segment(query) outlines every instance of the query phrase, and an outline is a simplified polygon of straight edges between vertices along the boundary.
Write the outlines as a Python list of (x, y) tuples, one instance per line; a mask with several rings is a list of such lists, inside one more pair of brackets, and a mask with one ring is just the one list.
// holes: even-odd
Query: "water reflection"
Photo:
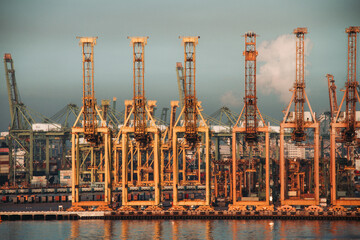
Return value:
[(162, 233), (162, 223), (160, 221), (156, 221), (155, 223), (155, 227), (153, 228), (155, 228), (154, 235), (153, 239), (161, 239)]
[(79, 237), (79, 231), (80, 221), (73, 221), (71, 225), (71, 238), (74, 239)]
[(112, 239), (113, 235), (113, 221), (109, 220), (105, 220), (104, 223), (104, 239), (110, 239), (108, 240)]
[[(0, 234), (3, 236), (12, 236), (16, 239), (20, 239), (15, 236), (24, 236), (28, 239), (38, 239), (38, 233), (41, 232), (49, 237), (56, 234), (56, 238), (63, 239), (171, 239), (175, 240), (186, 239), (276, 239), (292, 238), (290, 239), (309, 238), (321, 239), (324, 238), (332, 238), (341, 239), (345, 238), (360, 239), (360, 223), (357, 221), (321, 221), (289, 220), (79, 220), (77, 221), (60, 221), (42, 222), (38, 221), (26, 222), (3, 222), (0, 226)], [(16, 235), (12, 232), (16, 227)]]
[(205, 235), (205, 239), (208, 240), (213, 239), (212, 236), (212, 225), (213, 221), (208, 220), (205, 222), (206, 228)]
[(122, 232), (121, 230), (121, 238), (124, 239), (128, 239), (129, 237), (129, 229), (128, 222), (130, 221), (124, 220), (126, 221), (122, 221), (121, 228)]
[(178, 224), (179, 226), (179, 221), (176, 221), (172, 220), (171, 222), (172, 226), (173, 240), (178, 240), (179, 233)]

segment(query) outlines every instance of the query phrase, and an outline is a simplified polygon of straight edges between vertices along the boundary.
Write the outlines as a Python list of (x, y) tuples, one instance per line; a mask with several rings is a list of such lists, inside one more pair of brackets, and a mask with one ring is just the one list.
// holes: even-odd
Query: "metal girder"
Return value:
[(97, 37), (77, 37), (79, 40), (79, 44), (82, 48), (83, 82), (83, 118), (84, 122), (83, 124), (84, 128), (84, 132), (86, 140), (92, 144), (97, 144), (101, 140), (100, 136), (96, 132), (97, 125), (96, 112), (96, 104), (94, 85), (94, 47), (96, 44)]

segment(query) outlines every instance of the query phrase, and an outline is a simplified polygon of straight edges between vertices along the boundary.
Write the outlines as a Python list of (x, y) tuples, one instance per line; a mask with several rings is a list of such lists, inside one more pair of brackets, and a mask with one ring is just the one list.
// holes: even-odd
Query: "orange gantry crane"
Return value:
[(176, 62), (177, 84), (178, 82), (179, 100), (181, 101), (171, 101), (170, 124), (162, 135), (161, 142), (161, 181), (162, 185), (168, 185), (166, 186), (172, 185), (173, 181), (173, 141), (173, 129), (175, 124), (176, 118), (176, 111), (178, 107), (183, 108), (185, 95), (184, 74), (184, 69), (181, 62)]
[[(283, 120), (280, 125), (280, 195), (281, 205), (286, 209), (290, 206), (300, 205), (301, 206), (313, 206), (316, 208), (319, 204), (319, 123), (316, 119), (308, 99), (305, 89), (305, 34), (308, 33), (307, 28), (296, 28), (293, 32), (296, 37), (296, 79), (292, 90), (293, 94), (286, 110)], [(313, 157), (302, 159), (302, 157), (292, 158), (285, 158), (285, 151), (284, 147), (285, 143), (284, 138), (285, 129), (292, 129), (291, 139), (297, 148), (313, 148)], [(306, 133), (307, 129), (313, 129), (314, 133), (314, 138), (311, 144), (309, 139), (306, 144)], [(300, 161), (312, 166), (305, 169), (301, 168)], [(304, 112), (305, 103), (309, 107), (309, 112)], [(294, 103), (294, 113), (289, 110)], [(307, 185), (304, 186), (306, 180)]]
[[(182, 208), (182, 206), (210, 206), (211, 199), (210, 178), (210, 129), (201, 113), (201, 102), (197, 100), (195, 84), (196, 62), (196, 47), (199, 37), (181, 37), (184, 48), (184, 105), (177, 119), (173, 125), (172, 139), (173, 143), (172, 147), (173, 151), (173, 204), (175, 207)], [(195, 196), (191, 199), (179, 200), (179, 189), (191, 185), (203, 185), (205, 182), (205, 197), (200, 198)], [(173, 108), (179, 104), (177, 102), (172, 103)]]
[[(257, 106), (256, 83), (256, 58), (258, 54), (256, 47), (256, 33), (249, 32), (244, 35), (245, 39), (245, 50), (243, 54), (245, 57), (245, 89), (244, 106), (232, 131), (232, 197), (233, 203), (230, 209), (235, 210), (242, 210), (248, 206), (257, 206), (257, 209), (269, 208), (270, 204), (269, 197), (270, 197), (269, 174), (269, 129), (263, 118)], [(264, 157), (260, 156), (260, 152), (263, 152)]]
[[(160, 172), (160, 131), (153, 116), (154, 108), (156, 105), (156, 101), (146, 100), (145, 95), (144, 80), (145, 66), (144, 55), (148, 37), (129, 37), (133, 52), (133, 100), (125, 100), (125, 117), (124, 122), (115, 141), (114, 148), (114, 172), (116, 181), (120, 181), (119, 175), (121, 171), (122, 199), (123, 209), (127, 209), (132, 206), (156, 206), (160, 204), (160, 193), (161, 189)], [(143, 190), (148, 189), (146, 197), (140, 198), (137, 192), (140, 188)], [(121, 164), (118, 162), (121, 158)]]
[(176, 111), (179, 106), (179, 101), (171, 101), (171, 105), (170, 122), (169, 126), (166, 129), (161, 138), (161, 184), (165, 186), (169, 186), (173, 184), (173, 130), (176, 119)]
[[(360, 122), (356, 117), (356, 106), (360, 101), (359, 94), (357, 89), (358, 85), (358, 81), (356, 79), (356, 65), (357, 43), (357, 35), (360, 31), (360, 27), (351, 26), (345, 30), (348, 35), (348, 58), (347, 67), (348, 65), (347, 81), (345, 85), (345, 92), (340, 105), (331, 123), (330, 144), (331, 148), (330, 155), (331, 196), (331, 203), (334, 208), (343, 209), (343, 206), (360, 206), (360, 198), (355, 198), (355, 187), (351, 184), (354, 178), (355, 162), (355, 149), (359, 147), (360, 140), (356, 133), (360, 128)], [(336, 156), (337, 149), (341, 143), (346, 152), (346, 156), (337, 159)], [(346, 105), (345, 112), (341, 111), (341, 110), (345, 101)], [(344, 157), (346, 160), (342, 160)]]
[[(79, 44), (82, 48), (83, 78), (83, 106), (72, 128), (72, 206), (76, 209), (84, 207), (97, 206), (101, 206), (100, 210), (107, 207), (111, 202), (111, 183), (110, 170), (111, 156), (110, 152), (111, 146), (111, 132), (107, 125), (102, 111), (98, 106), (96, 102), (94, 86), (94, 47), (96, 44), (97, 37), (78, 37)], [(90, 179), (90, 183), (102, 183), (104, 186), (104, 201), (80, 201), (79, 188), (81, 183), (87, 183), (86, 179)]]

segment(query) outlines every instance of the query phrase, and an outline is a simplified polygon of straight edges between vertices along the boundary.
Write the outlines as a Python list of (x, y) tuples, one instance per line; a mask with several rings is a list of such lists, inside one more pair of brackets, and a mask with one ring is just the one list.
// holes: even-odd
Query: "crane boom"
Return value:
[(184, 69), (181, 62), (177, 62), (176, 65), (177, 79), (179, 95), (180, 103), (180, 109), (182, 109), (184, 105), (185, 92), (184, 77)]
[(31, 128), (31, 124), (33, 123), (33, 119), (27, 110), (25, 105), (22, 103), (17, 85), (13, 60), (11, 54), (7, 53), (4, 56), (4, 62), (6, 79), (8, 94), (9, 108), (10, 112), (11, 122), (10, 128), (19, 130), (22, 129), (26, 129)]
[[(14, 107), (15, 105), (20, 103), (20, 98), (16, 83), (15, 72), (14, 66), (11, 54), (8, 53), (4, 55), (4, 62), (6, 78), (8, 91), (9, 104), (11, 120), (11, 123), (13, 123), (15, 118), (15, 111)], [(16, 117), (17, 121), (21, 121), (20, 120), (19, 116)], [(20, 125), (20, 122), (17, 122), (18, 126)]]
[(79, 44), (82, 48), (82, 54), (83, 76), (83, 108), (84, 132), (85, 138), (88, 142), (93, 143), (98, 143), (99, 139), (96, 133), (97, 122), (96, 115), (97, 117), (96, 108), (96, 101), (94, 87), (94, 46), (96, 45), (96, 41), (97, 37), (76, 37), (80, 39)]
[(336, 117), (338, 110), (337, 97), (336, 92), (336, 88), (335, 81), (333, 75), (329, 74), (326, 75), (328, 82), (328, 88), (329, 94), (330, 106), (331, 118), (332, 118)]
[(199, 139), (197, 132), (197, 116), (198, 118), (197, 109), (197, 103), (195, 83), (196, 63), (196, 53), (195, 49), (198, 42), (199, 37), (179, 37), (182, 38), (182, 43), (184, 47), (184, 64), (185, 68), (184, 83), (185, 87), (184, 96), (184, 105), (185, 107), (184, 111), (185, 133), (185, 138), (188, 142), (188, 143), (192, 144), (196, 143)]
[(134, 112), (134, 117), (135, 139), (138, 141), (145, 143), (148, 139), (146, 132), (146, 128), (147, 124), (146, 119), (146, 102), (144, 84), (144, 77), (145, 67), (144, 62), (145, 46), (147, 42), (148, 37), (128, 37), (131, 41), (131, 45), (133, 48), (133, 90)]

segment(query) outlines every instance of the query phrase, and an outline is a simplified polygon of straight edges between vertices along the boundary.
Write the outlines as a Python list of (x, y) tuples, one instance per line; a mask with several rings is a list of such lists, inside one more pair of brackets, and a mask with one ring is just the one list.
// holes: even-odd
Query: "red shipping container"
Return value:
[(133, 196), (133, 200), (136, 201), (138, 200), (138, 194), (134, 194)]
[(7, 153), (9, 152), (9, 148), (0, 148), (0, 152)]
[(67, 200), (67, 196), (61, 196), (61, 200), (62, 202), (66, 202)]
[(101, 200), (101, 195), (96, 195), (96, 200), (99, 200), (97, 201)]
[(60, 196), (55, 196), (55, 202), (60, 202)]
[(132, 194), (130, 192), (128, 195), (128, 201), (132, 201)]

